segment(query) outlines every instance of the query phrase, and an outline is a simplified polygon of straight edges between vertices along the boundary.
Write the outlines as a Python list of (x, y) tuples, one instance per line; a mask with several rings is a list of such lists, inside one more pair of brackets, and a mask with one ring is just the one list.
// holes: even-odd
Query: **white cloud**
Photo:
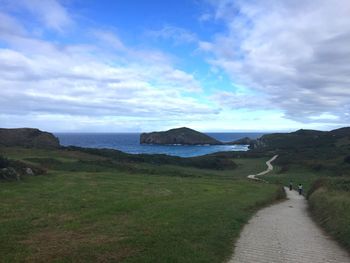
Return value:
[[(1, 108), (3, 112), (23, 114), (27, 112), (51, 112), (81, 115), (140, 116), (138, 115), (161, 116), (178, 115), (190, 113), (197, 114), (215, 113), (211, 109), (191, 98), (181, 95), (183, 91), (192, 91), (192, 86), (188, 86), (188, 90), (183, 89), (193, 81), (195, 88), (197, 83), (192, 76), (182, 71), (167, 66), (163, 67), (159, 65), (149, 66), (112, 66), (80, 56), (72, 56), (64, 51), (45, 55), (39, 54), (28, 56), (12, 50), (0, 50), (0, 83), (2, 96)], [(14, 98), (17, 102), (18, 107), (13, 107)]]
[(212, 14), (208, 13), (204, 13), (200, 15), (198, 19), (199, 19), (200, 22), (206, 22), (212, 19), (213, 18)]
[(199, 41), (198, 44), (198, 49), (202, 51), (207, 51), (205, 52), (213, 51), (214, 47), (212, 43), (205, 41)]
[(151, 30), (147, 31), (147, 35), (150, 36), (157, 38), (165, 39), (169, 39), (175, 42), (175, 44), (190, 43), (194, 43), (198, 41), (197, 35), (193, 33), (186, 29), (174, 26), (166, 25), (167, 26), (163, 26), (160, 30)]
[(5, 37), (3, 36), (18, 35), (23, 35), (25, 32), (25, 30), (20, 23), (17, 22), (17, 20), (10, 16), (5, 13), (1, 12), (0, 13), (0, 36)]
[(63, 31), (64, 28), (72, 24), (73, 22), (67, 10), (59, 1), (55, 0), (20, 0), (16, 1), (18, 5), (30, 11), (34, 15), (38, 18), (38, 20), (43, 22), (46, 27), (59, 31)]
[(253, 94), (236, 92), (218, 91), (211, 98), (223, 107), (227, 107), (234, 110), (241, 109), (259, 110), (264, 109), (271, 109), (275, 108), (264, 94)]
[(113, 49), (120, 50), (125, 50), (126, 48), (120, 38), (114, 33), (110, 31), (95, 29), (97, 30), (92, 30), (92, 34), (105, 45), (108, 46), (112, 47)]
[[(21, 30), (21, 22), (8, 15), (3, 20), (8, 21), (0, 33), (0, 42), (4, 43), (7, 48), (0, 48), (0, 110), (2, 114), (0, 118), (2, 125), (9, 126), (12, 120), (16, 120), (24, 124), (27, 117), (33, 119), (33, 124), (44, 120), (51, 129), (58, 129), (53, 120), (57, 118), (57, 122), (64, 126), (66, 130), (83, 128), (89, 125), (96, 127), (106, 128), (114, 123), (116, 128), (130, 120), (130, 127), (135, 127), (141, 123), (153, 120), (161, 120), (165, 123), (171, 123), (176, 119), (200, 118), (204, 116), (217, 114), (218, 110), (208, 106), (196, 99), (194, 95), (201, 91), (200, 84), (193, 75), (176, 68), (166, 54), (155, 50), (142, 50), (126, 47), (116, 35), (108, 31), (95, 31), (100, 40), (104, 40), (124, 52), (105, 54), (105, 46), (97, 42), (96, 46), (90, 44), (66, 45), (58, 44), (41, 39)], [(8, 34), (13, 27), (19, 29), (12, 34)], [(81, 123), (72, 123), (70, 128), (67, 120)]]
[(263, 93), (270, 99), (270, 103), (285, 111), (285, 117), (304, 122), (314, 121), (314, 116), (321, 116), (326, 113), (349, 120), (345, 113), (349, 112), (350, 98), (350, 2), (346, 0), (337, 0), (333, 1), (321, 0), (309, 1), (293, 0), (279, 1), (275, 0), (261, 1), (226, 1), (213, 1), (216, 19), (220, 19), (226, 26), (226, 31), (216, 36), (212, 43), (215, 58), (211, 60), (212, 64), (225, 70), (234, 82)]

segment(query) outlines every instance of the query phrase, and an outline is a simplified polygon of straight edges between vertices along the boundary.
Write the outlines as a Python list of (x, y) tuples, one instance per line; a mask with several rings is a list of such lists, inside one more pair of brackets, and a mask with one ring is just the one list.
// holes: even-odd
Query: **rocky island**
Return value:
[(183, 127), (181, 128), (177, 128), (166, 131), (160, 132), (142, 133), (140, 136), (140, 144), (148, 144), (171, 145), (177, 144), (184, 145), (223, 145), (223, 143), (207, 135), (189, 128)]

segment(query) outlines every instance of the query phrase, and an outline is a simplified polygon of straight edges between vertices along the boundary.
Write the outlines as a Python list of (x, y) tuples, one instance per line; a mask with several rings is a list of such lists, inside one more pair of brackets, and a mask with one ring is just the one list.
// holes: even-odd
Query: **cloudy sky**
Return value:
[(350, 125), (350, 0), (180, 0), (174, 1), (152, 0), (0, 0), (0, 127), (35, 127), (50, 131), (120, 132), (161, 130), (185, 125), (203, 131), (280, 131), (308, 128), (325, 130)]

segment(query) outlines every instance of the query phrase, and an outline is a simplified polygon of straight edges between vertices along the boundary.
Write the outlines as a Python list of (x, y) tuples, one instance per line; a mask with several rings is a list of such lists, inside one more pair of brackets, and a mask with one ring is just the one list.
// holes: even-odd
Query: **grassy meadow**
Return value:
[(222, 262), (232, 255), (234, 241), (238, 236), (242, 227), (257, 209), (283, 196), (279, 186), (272, 184), (265, 184), (247, 181), (244, 177), (248, 174), (255, 173), (265, 169), (266, 158), (242, 159), (233, 160), (237, 166), (233, 169), (221, 170), (132, 162), (118, 162), (110, 158), (79, 151), (55, 150), (39, 150), (15, 148), (2, 148), (0, 153), (9, 158), (24, 161), (31, 165), (37, 165), (47, 170), (45, 175), (25, 177), (22, 181), (0, 182), (0, 199), (1, 227), (0, 232), (1, 262), (173, 262)]

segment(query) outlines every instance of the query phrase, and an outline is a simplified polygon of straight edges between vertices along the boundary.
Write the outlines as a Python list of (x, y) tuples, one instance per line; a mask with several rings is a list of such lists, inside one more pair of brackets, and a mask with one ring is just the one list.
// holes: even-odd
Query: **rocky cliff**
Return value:
[(9, 129), (0, 128), (0, 146), (19, 146), (24, 147), (47, 148), (56, 148), (60, 147), (59, 141), (53, 134), (46, 132), (41, 131), (38, 129), (27, 128)]
[(150, 144), (171, 145), (175, 144), (188, 145), (202, 145), (206, 144), (211, 145), (222, 145), (223, 143), (207, 135), (191, 129), (185, 127), (181, 128), (177, 128), (162, 132), (142, 133), (140, 136), (140, 144)]

